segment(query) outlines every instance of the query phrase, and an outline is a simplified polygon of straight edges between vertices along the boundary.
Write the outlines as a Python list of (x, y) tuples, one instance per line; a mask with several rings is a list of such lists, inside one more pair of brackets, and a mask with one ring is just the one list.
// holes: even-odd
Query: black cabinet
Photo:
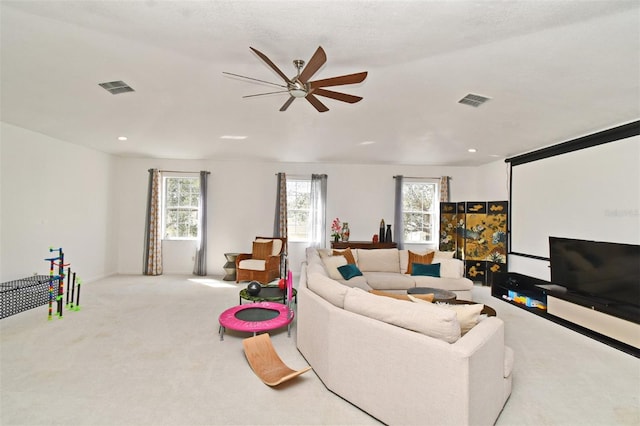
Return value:
[(637, 314), (622, 311), (620, 306), (613, 306), (605, 304), (595, 298), (568, 292), (565, 288), (540, 279), (512, 272), (494, 273), (491, 288), (491, 294), (495, 297), (604, 343), (618, 349), (640, 358), (640, 345), (637, 340), (640, 333), (640, 326)]
[(516, 273), (499, 272), (492, 275), (491, 292), (492, 296), (499, 298), (507, 302), (530, 311), (536, 314), (546, 314), (547, 294), (543, 286), (547, 286), (551, 284), (547, 281)]

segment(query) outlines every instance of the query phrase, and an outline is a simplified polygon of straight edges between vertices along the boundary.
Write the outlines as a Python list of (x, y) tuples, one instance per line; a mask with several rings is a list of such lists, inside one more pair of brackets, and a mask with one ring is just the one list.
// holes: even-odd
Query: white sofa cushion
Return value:
[[(484, 308), (484, 304), (451, 304), (436, 302), (436, 305), (456, 312), (457, 318), (461, 328), (461, 335), (463, 336), (479, 322), (479, 317), (481, 312)], [(418, 303), (432, 303), (421, 299), (417, 298), (409, 294), (408, 297), (411, 301)]]
[(374, 295), (357, 288), (350, 288), (344, 298), (344, 309), (361, 315), (414, 331), (451, 343), (457, 341), (460, 337), (460, 326), (454, 311), (438, 307), (432, 304), (412, 303), (405, 301)]
[(380, 272), (392, 272), (399, 273), (400, 271), (399, 253), (398, 249), (376, 249), (372, 250), (364, 249), (357, 249), (357, 267), (363, 272), (371, 271)]
[(330, 278), (336, 280), (340, 280), (344, 279), (340, 272), (336, 269), (340, 266), (347, 265), (347, 259), (343, 256), (329, 256), (321, 259), (325, 267)]
[(453, 259), (455, 254), (455, 251), (435, 251), (434, 259)]
[(388, 272), (362, 272), (369, 286), (374, 289), (383, 290), (403, 290), (406, 292), (407, 289), (415, 287), (415, 282), (413, 277), (403, 274)]
[(318, 273), (329, 276), (322, 262), (315, 262), (307, 265), (307, 273), (309, 274), (314, 273)]
[(260, 271), (264, 271), (266, 262), (265, 260), (253, 259), (244, 259), (246, 260), (241, 260), (238, 265), (240, 269)]
[(464, 266), (462, 261), (458, 259), (444, 259), (434, 259), (432, 264), (440, 263), (440, 277), (445, 278), (462, 278), (464, 271)]
[(480, 313), (484, 308), (484, 304), (444, 304), (445, 308), (455, 311), (461, 328), (461, 335), (463, 336), (477, 324), (479, 320)]
[(442, 278), (426, 276), (411, 276), (415, 282), (415, 287), (429, 287), (452, 291), (466, 291), (470, 292), (473, 287), (473, 282), (466, 278)]
[(335, 306), (340, 308), (344, 308), (344, 302), (345, 296), (349, 288), (329, 278), (322, 274), (316, 273), (308, 273), (307, 282), (307, 287), (312, 291)]

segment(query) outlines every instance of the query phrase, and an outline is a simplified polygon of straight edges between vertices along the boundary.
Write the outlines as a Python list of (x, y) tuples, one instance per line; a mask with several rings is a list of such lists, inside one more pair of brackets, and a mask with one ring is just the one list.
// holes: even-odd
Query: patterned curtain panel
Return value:
[(450, 198), (449, 191), (449, 183), (450, 177), (448, 176), (442, 176), (440, 179), (440, 202), (449, 202)]
[[(287, 238), (288, 234), (287, 211), (287, 201), (286, 178), (286, 173), (277, 173), (277, 183), (276, 204), (274, 220), (274, 227), (273, 236)], [(283, 249), (283, 256), (281, 256), (280, 272), (281, 276), (285, 276), (287, 271), (288, 239)]]
[(404, 229), (403, 222), (404, 224), (403, 215), (403, 176), (399, 175), (400, 176), (395, 176), (395, 189), (394, 212), (394, 226), (395, 230), (393, 235), (398, 249), (400, 250), (404, 249)]
[[(277, 173), (277, 184), (276, 205), (274, 223), (274, 230), (273, 232), (275, 237), (287, 237), (287, 202), (286, 179), (286, 173)], [(286, 246), (285, 248), (285, 254), (286, 252)]]
[(310, 214), (309, 223), (311, 228), (310, 233), (311, 240), (309, 244), (313, 247), (325, 248), (326, 244), (327, 227), (326, 222), (326, 210), (327, 188), (327, 174), (312, 174), (311, 182), (310, 205)]
[(208, 178), (209, 172), (205, 171), (200, 171), (200, 193), (199, 202), (200, 206), (199, 229), (200, 234), (199, 237), (196, 251), (194, 268), (193, 273), (200, 276), (206, 276), (207, 274), (206, 260), (207, 244), (207, 213), (208, 199), (207, 195), (208, 183)]
[(144, 275), (160, 275), (163, 273), (162, 266), (162, 251), (161, 240), (160, 191), (160, 173), (158, 169), (149, 169), (149, 178), (147, 208), (145, 226), (144, 261), (144, 266), (143, 271)]

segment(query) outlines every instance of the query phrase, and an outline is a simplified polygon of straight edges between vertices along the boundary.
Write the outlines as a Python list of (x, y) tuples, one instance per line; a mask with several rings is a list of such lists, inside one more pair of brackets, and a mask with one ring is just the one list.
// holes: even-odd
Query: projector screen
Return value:
[(510, 257), (521, 256), (528, 258), (527, 263), (536, 260), (548, 263), (549, 253), (549, 236), (631, 244), (640, 244), (640, 138), (637, 134), (637, 121), (635, 135), (575, 150), (547, 156), (539, 156), (530, 161), (517, 161), (518, 157), (507, 160), (511, 165), (510, 208)]

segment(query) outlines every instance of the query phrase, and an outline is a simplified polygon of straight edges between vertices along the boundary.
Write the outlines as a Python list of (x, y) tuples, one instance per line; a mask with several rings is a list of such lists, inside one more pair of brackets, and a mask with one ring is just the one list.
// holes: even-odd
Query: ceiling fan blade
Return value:
[(306, 99), (320, 112), (325, 112), (329, 110), (325, 105), (312, 94), (307, 94)]
[(286, 111), (286, 110), (291, 104), (295, 99), (295, 97), (291, 96), (290, 96), (288, 100), (283, 105), (280, 109), (279, 111)]
[(311, 58), (302, 72), (299, 77), (299, 80), (304, 83), (306, 83), (308, 79), (312, 77), (326, 61), (326, 54), (322, 47), (318, 47), (318, 48)]
[(361, 97), (347, 94), (328, 90), (319, 88), (313, 90), (313, 94), (330, 98), (349, 103), (354, 103), (358, 102), (364, 98)]
[(223, 72), (223, 74), (225, 74), (241, 78), (260, 82), (280, 87), (287, 88), (287, 86), (258, 79), (250, 77), (240, 75), (228, 72)]
[(285, 82), (290, 83), (292, 83), (291, 82), (287, 76), (271, 61), (268, 57), (256, 49), (252, 47), (249, 48), (253, 51), (277, 73)]
[(362, 72), (360, 73), (350, 74), (326, 79), (309, 82), (311, 88), (325, 87), (342, 85), (359, 83), (363, 81), (367, 76), (368, 72)]
[(253, 97), (261, 96), (275, 94), (284, 93), (288, 93), (288, 90), (282, 90), (284, 91), (279, 91), (262, 93), (249, 95), (242, 96), (242, 98), (246, 98)]

